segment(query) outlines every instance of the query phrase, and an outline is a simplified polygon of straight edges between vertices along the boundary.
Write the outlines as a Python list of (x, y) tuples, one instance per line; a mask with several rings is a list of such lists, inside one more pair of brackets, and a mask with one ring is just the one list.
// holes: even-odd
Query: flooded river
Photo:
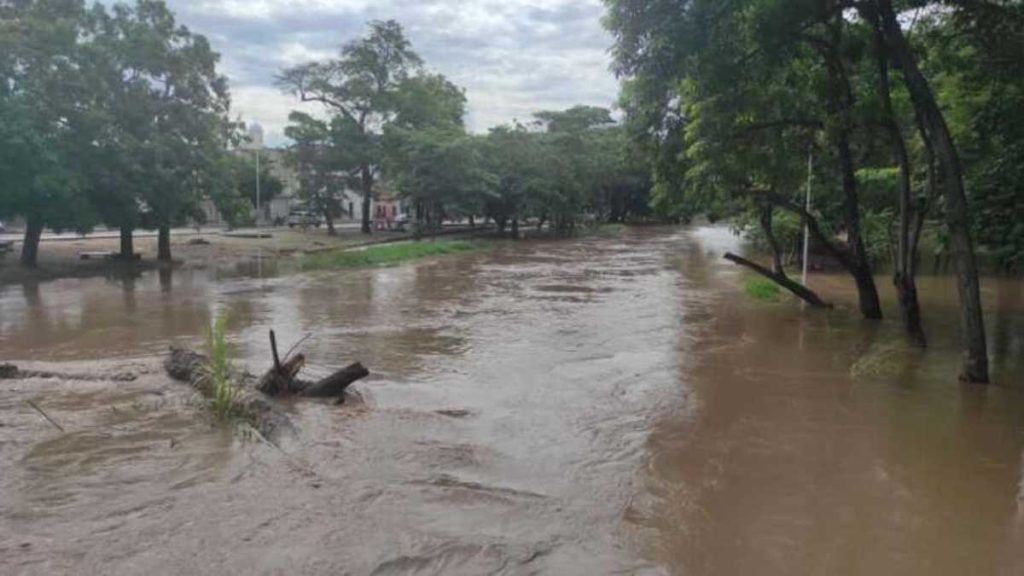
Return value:
[[(0, 381), (0, 574), (1019, 574), (1024, 572), (1024, 515), (1021, 481), (1024, 434), (1024, 288), (1019, 281), (988, 279), (983, 284), (996, 386), (985, 388), (959, 385), (954, 287), (947, 278), (921, 279), (932, 347), (924, 353), (903, 347), (896, 321), (875, 325), (857, 318), (851, 284), (841, 276), (817, 275), (813, 285), (841, 306), (830, 313), (802, 309), (798, 303), (753, 303), (739, 289), (742, 273), (719, 256), (739, 243), (724, 228), (628, 229), (622, 237), (521, 243), (398, 267), (260, 279), (250, 269), (153, 271), (134, 278), (76, 279), (0, 287), (0, 359), (90, 376), (79, 380), (36, 379)], [(286, 348), (301, 338), (313, 374), (361, 360), (374, 375), (356, 385), (366, 403), (343, 407), (309, 401), (287, 407), (299, 429), (273, 447), (209, 425), (186, 390), (164, 377), (159, 362), (171, 342), (199, 346), (203, 330), (218, 311), (228, 312), (235, 355), (255, 372), (270, 365), (266, 331), (273, 327)], [(66, 430), (63, 434), (27, 404), (33, 401)]]

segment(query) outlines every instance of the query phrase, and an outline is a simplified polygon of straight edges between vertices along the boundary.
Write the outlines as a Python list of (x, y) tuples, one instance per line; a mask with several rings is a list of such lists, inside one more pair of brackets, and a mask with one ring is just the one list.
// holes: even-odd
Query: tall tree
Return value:
[(140, 142), (140, 164), (149, 184), (140, 191), (148, 212), (149, 225), (158, 229), (158, 260), (171, 260), (170, 229), (198, 213), (199, 202), (212, 186), (227, 181), (217, 172), (225, 167), (222, 159), (235, 126), (228, 118), (230, 103), (226, 78), (217, 72), (218, 54), (212, 50), (206, 38), (176, 24), (173, 15), (162, 1), (140, 0), (132, 8), (122, 7), (119, 16), (134, 33), (128, 37), (138, 61), (133, 67), (146, 98), (141, 100), (140, 125), (145, 138)]
[(463, 122), (466, 98), (463, 91), (441, 75), (424, 73), (404, 79), (395, 94), (395, 117), (384, 129), (385, 166), (388, 186), (414, 205), (417, 218), (417, 230), (437, 231), (446, 217), (459, 216), (473, 217), (480, 205), (479, 199), (488, 189), (490, 175), (483, 170), (477, 140), (466, 134)]
[(15, 214), (25, 217), (26, 227), (20, 263), (28, 268), (37, 266), (40, 237), (45, 228), (86, 230), (94, 222), (94, 214), (84, 194), (82, 159), (75, 152), (90, 142), (88, 99), (82, 76), (82, 52), (78, 42), (85, 34), (87, 20), (82, 3), (74, 0), (41, 0), (37, 1), (0, 1), (0, 215)]
[(979, 280), (971, 230), (971, 222), (960, 157), (945, 118), (929, 82), (920, 68), (917, 57), (905, 34), (891, 0), (874, 0), (860, 7), (861, 15), (869, 22), (876, 18), (888, 57), (901, 69), (923, 138), (934, 157), (938, 185), (945, 201), (945, 221), (950, 240), (951, 254), (956, 270), (958, 290), (960, 298), (961, 326), (965, 347), (961, 378), (967, 381), (985, 383), (989, 381), (987, 346), (981, 305)]
[(344, 45), (338, 58), (322, 62), (309, 63), (284, 70), (278, 78), (279, 85), (287, 91), (296, 95), (304, 102), (319, 102), (335, 115), (340, 134), (345, 136), (344, 146), (354, 151), (353, 164), (349, 169), (357, 175), (363, 198), (362, 207), (362, 232), (370, 234), (370, 206), (384, 153), (380, 140), (383, 129), (393, 118), (396, 112), (396, 95), (401, 85), (423, 62), (412, 49), (400, 25), (394, 21), (375, 21), (370, 23), (369, 35)]

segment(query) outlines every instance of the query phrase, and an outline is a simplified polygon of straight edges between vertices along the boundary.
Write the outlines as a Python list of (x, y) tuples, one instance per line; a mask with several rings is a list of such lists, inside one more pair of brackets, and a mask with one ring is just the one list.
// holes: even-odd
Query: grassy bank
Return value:
[(359, 250), (332, 251), (306, 255), (302, 260), (301, 265), (304, 270), (323, 270), (390, 265), (429, 257), (471, 251), (486, 247), (486, 243), (478, 241), (452, 240), (434, 240), (372, 246)]
[(749, 297), (756, 300), (768, 302), (774, 302), (778, 300), (780, 295), (781, 290), (779, 286), (773, 282), (764, 278), (758, 277), (749, 277), (744, 281), (743, 288), (744, 293)]

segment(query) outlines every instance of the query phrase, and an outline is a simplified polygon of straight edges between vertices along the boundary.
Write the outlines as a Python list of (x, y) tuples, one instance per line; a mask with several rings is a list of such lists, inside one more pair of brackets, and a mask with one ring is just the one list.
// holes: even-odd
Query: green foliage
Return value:
[(164, 2), (145, 0), (110, 7), (97, 3), (87, 9), (84, 3), (72, 0), (41, 0), (0, 3), (0, 174), (0, 215), (17, 214), (40, 226), (84, 231), (100, 220), (112, 226), (132, 229), (138, 226), (168, 227), (196, 214), (199, 199), (227, 180), (219, 171), (235, 125), (228, 120), (227, 80), (216, 72), (218, 57), (205, 38), (177, 24)]
[(88, 20), (81, 4), (70, 0), (46, 2), (21, 2), (0, 4), (0, 155), (0, 216), (23, 215), (29, 222), (58, 229), (87, 230), (95, 221), (95, 212), (82, 193), (86, 185), (83, 169), (84, 159), (77, 152), (90, 141), (96, 130), (87, 103), (91, 95), (84, 87), (86, 80), (84, 63), (86, 56), (79, 39), (87, 33)]
[(486, 243), (455, 240), (434, 240), (370, 246), (364, 249), (324, 252), (307, 255), (302, 259), (302, 268), (306, 270), (326, 270), (391, 265), (423, 258), (477, 250), (485, 247)]
[[(745, 0), (724, 4), (714, 0), (604, 0), (608, 8), (605, 24), (615, 37), (615, 69), (623, 78), (620, 106), (626, 111), (629, 132), (652, 161), (655, 182), (651, 205), (660, 215), (685, 221), (701, 211), (715, 217), (737, 217), (756, 209), (757, 192), (770, 191), (800, 205), (808, 147), (815, 148), (815, 213), (821, 224), (842, 234), (853, 224), (842, 193), (837, 134), (846, 133), (857, 168), (857, 192), (866, 248), (872, 261), (890, 257), (891, 224), (898, 213), (899, 170), (882, 98), (873, 12), (891, 4), (887, 1), (867, 0), (841, 15), (817, 0)], [(977, 237), (1008, 270), (1024, 266), (1024, 227), (1017, 222), (1024, 207), (1024, 112), (1024, 2), (948, 3), (936, 1), (919, 2), (912, 46), (938, 96), (963, 161)], [(914, 206), (929, 206), (931, 217), (942, 222), (943, 203), (929, 195), (926, 151), (918, 133), (914, 107), (900, 73), (889, 78), (896, 124), (908, 146)]]
[[(256, 159), (251, 153), (225, 155), (222, 160), (225, 165), (220, 168), (221, 174), (229, 180), (211, 188), (210, 196), (222, 218), (233, 228), (254, 224), (252, 210), (257, 204), (256, 185)], [(270, 159), (263, 157), (260, 162), (259, 171), (260, 205), (265, 209), (273, 198), (279, 195), (283, 189), (283, 182), (270, 172)]]
[(749, 297), (755, 300), (770, 302), (778, 301), (781, 291), (780, 287), (775, 283), (767, 279), (760, 277), (750, 277), (744, 280), (743, 287), (744, 293)]
[[(787, 212), (775, 211), (772, 218), (772, 230), (784, 256), (788, 254), (798, 254), (802, 248), (804, 232), (802, 221), (798, 216)], [(734, 228), (745, 235), (760, 250), (766, 252), (770, 251), (770, 246), (760, 225), (756, 214), (751, 210), (737, 215), (732, 222)]]
[(973, 9), (931, 14), (919, 24), (920, 32), (917, 36), (923, 53), (922, 65), (930, 74), (939, 100), (947, 112), (947, 121), (960, 150), (973, 213), (974, 229), (979, 244), (993, 254), (1000, 269), (1017, 273), (1024, 271), (1024, 225), (1021, 221), (1024, 207), (1024, 56), (1024, 2), (1008, 2), (998, 5), (977, 4)]
[(236, 413), (236, 401), (240, 393), (239, 389), (233, 383), (231, 374), (230, 359), (226, 335), (227, 318), (225, 314), (219, 314), (215, 319), (209, 330), (207, 341), (208, 364), (205, 368), (206, 375), (210, 382), (211, 397), (210, 402), (211, 410), (216, 417), (222, 421), (230, 419)]

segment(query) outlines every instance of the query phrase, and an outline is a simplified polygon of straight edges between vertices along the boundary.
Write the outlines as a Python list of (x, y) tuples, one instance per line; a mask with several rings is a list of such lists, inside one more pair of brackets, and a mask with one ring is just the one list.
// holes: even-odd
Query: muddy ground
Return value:
[[(240, 266), (249, 267), (261, 259), (271, 267), (278, 261), (291, 259), (308, 251), (350, 247), (368, 243), (391, 241), (408, 237), (408, 233), (392, 232), (378, 232), (368, 237), (356, 229), (339, 229), (337, 236), (329, 236), (325, 229), (294, 230), (285, 228), (267, 229), (272, 237), (258, 239), (233, 236), (211, 230), (172, 235), (172, 254), (175, 265), (195, 268)], [(17, 242), (13, 250), (0, 259), (0, 284), (5, 284), (70, 277), (111, 276), (133, 271), (156, 268), (157, 237), (146, 235), (135, 238), (135, 251), (142, 257), (139, 262), (127, 263), (101, 258), (84, 260), (79, 256), (85, 252), (115, 252), (119, 250), (119, 239), (89, 237), (71, 240), (44, 240), (40, 247), (38, 268), (34, 270), (22, 268), (19, 264), (21, 243)], [(196, 243), (198, 238), (207, 243)]]

